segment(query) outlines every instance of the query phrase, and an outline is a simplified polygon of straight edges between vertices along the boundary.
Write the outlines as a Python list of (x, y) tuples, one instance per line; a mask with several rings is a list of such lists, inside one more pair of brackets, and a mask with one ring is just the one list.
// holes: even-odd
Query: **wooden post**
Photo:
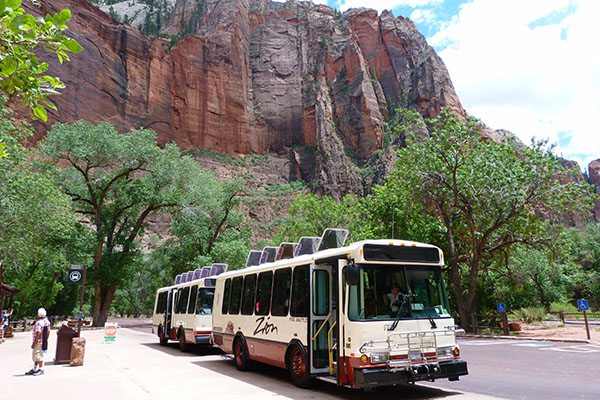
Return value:
[(85, 263), (83, 264), (82, 281), (80, 293), (80, 305), (78, 321), (77, 328), (77, 337), (80, 337), (81, 328), (83, 316), (83, 309), (85, 292), (86, 280), (86, 265)]
[(565, 322), (564, 311), (560, 310), (559, 313), (559, 317), (563, 326), (565, 325)]
[(509, 329), (509, 325), (507, 313), (505, 310), (503, 313), (502, 311), (502, 318), (503, 334), (508, 336), (510, 334)]
[(591, 339), (589, 327), (587, 315), (587, 312), (584, 310), (583, 312), (585, 324), (586, 331), (587, 335), (587, 339), (589, 340)]

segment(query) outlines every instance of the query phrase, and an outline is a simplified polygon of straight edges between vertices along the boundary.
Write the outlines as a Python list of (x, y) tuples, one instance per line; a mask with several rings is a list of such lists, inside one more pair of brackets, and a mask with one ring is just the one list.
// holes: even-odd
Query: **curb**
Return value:
[(600, 345), (600, 343), (591, 341), (592, 340), (578, 339), (555, 338), (547, 337), (539, 337), (517, 336), (503, 336), (493, 335), (471, 334), (466, 334), (458, 336), (461, 338), (493, 339), (519, 340), (544, 341), (554, 342), (573, 343), (598, 344)]

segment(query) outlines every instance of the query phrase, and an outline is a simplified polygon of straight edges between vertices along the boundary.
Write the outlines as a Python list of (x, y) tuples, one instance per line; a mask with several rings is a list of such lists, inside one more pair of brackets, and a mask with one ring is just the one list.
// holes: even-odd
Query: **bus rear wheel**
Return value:
[(233, 350), (236, 368), (241, 371), (248, 371), (250, 368), (250, 362), (247, 348), (245, 344), (245, 341), (240, 338), (236, 338), (234, 343)]
[(163, 327), (159, 327), (159, 344), (162, 346), (166, 346), (168, 342), (168, 337), (165, 336), (165, 331)]
[(303, 388), (308, 388), (311, 384), (311, 380), (309, 368), (305, 351), (299, 344), (293, 344), (288, 353), (287, 365), (291, 380), (297, 386)]

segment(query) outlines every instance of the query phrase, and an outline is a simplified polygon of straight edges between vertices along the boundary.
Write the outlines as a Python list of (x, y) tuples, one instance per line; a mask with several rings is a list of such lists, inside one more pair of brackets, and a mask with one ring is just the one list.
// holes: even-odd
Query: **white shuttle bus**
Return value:
[(302, 238), (298, 244), (284, 243), (281, 247), (250, 252), (246, 269), (224, 273), (217, 278), (213, 314), (213, 340), (216, 345), (234, 356), (236, 367), (241, 370), (250, 369), (253, 360), (287, 369), (293, 382), (299, 387), (307, 387), (314, 378), (353, 388), (367, 388), (438, 379), (458, 380), (460, 376), (468, 374), (467, 363), (461, 359), (455, 333), (459, 330), (449, 312), (447, 296), (442, 277), (443, 255), (440, 249), (431, 245), (400, 240), (366, 240), (343, 247), (348, 231), (327, 229), (322, 238)]
[(174, 285), (161, 288), (157, 290), (152, 323), (153, 333), (157, 334), (161, 345), (166, 345), (169, 340), (177, 341), (181, 351), (186, 351), (191, 344), (212, 344), (212, 310), (215, 284), (217, 275), (227, 270), (227, 264), (213, 264), (212, 266), (198, 269), (177, 276)]

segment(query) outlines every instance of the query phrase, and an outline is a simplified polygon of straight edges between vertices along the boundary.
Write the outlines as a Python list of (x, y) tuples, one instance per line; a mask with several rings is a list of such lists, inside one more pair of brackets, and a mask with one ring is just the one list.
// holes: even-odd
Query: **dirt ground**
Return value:
[[(584, 325), (574, 327), (572, 326), (566, 327), (544, 326), (528, 325), (522, 324), (519, 336), (541, 338), (576, 340), (587, 340), (586, 330)], [(596, 342), (600, 342), (600, 330), (597, 325), (590, 325), (590, 331), (591, 341)]]

